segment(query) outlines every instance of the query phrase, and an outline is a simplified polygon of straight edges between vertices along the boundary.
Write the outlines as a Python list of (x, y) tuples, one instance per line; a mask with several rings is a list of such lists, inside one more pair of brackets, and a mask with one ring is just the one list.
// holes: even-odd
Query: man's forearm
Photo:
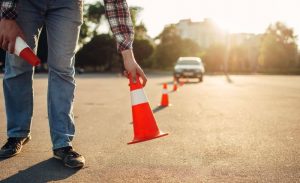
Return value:
[(106, 13), (110, 27), (116, 39), (117, 43), (118, 51), (121, 52), (125, 50), (132, 49), (132, 47), (134, 36), (134, 31), (130, 14), (128, 6), (126, 0), (104, 0)]
[(0, 0), (0, 19), (6, 19), (13, 20), (17, 18), (17, 13), (16, 8), (17, 4), (17, 0)]

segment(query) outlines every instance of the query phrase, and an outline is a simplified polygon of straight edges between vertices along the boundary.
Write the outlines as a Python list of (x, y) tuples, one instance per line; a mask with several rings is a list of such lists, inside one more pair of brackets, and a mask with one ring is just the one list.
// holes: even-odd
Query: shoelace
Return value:
[(66, 156), (71, 156), (75, 158), (81, 156), (76, 152), (70, 147), (71, 148), (66, 148), (65, 151), (66, 154), (69, 154)]

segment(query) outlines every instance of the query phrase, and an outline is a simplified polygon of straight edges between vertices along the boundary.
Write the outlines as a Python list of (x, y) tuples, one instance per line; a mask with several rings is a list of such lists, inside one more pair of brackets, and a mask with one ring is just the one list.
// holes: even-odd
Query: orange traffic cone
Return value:
[(40, 59), (35, 55), (31, 49), (25, 42), (22, 38), (18, 37), (16, 38), (15, 49), (14, 54), (22, 58), (26, 61), (33, 66), (36, 66), (40, 64)]
[(174, 92), (177, 91), (178, 87), (177, 89), (177, 82), (175, 80), (173, 83), (173, 90)]
[(168, 135), (168, 133), (164, 133), (160, 131), (157, 125), (152, 111), (148, 102), (148, 100), (144, 92), (143, 87), (140, 82), (139, 77), (138, 75), (136, 83), (132, 83), (132, 78), (130, 75), (129, 78), (130, 83), (129, 83), (131, 95), (132, 111), (133, 122), (134, 134), (134, 139), (130, 142), (127, 144), (132, 144), (141, 142), (157, 138)]
[(179, 85), (182, 86), (184, 85), (184, 82), (182, 81), (181, 80)]
[(160, 106), (165, 107), (169, 106), (169, 101), (168, 94), (167, 85), (165, 82), (163, 85), (162, 95), (161, 102)]

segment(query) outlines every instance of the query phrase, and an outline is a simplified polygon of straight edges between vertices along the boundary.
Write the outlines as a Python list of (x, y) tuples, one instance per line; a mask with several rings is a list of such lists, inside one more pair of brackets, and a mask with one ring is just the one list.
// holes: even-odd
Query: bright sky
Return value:
[[(143, 8), (143, 10), (139, 18), (139, 20), (144, 22), (148, 30), (148, 32), (151, 37), (155, 37), (161, 32), (165, 25), (172, 23), (176, 23), (181, 19), (186, 19), (190, 18), (194, 21), (201, 21), (205, 18), (211, 18), (222, 28), (234, 33), (242, 32), (251, 33), (263, 33), (269, 24), (278, 21), (282, 21), (295, 30), (296, 35), (300, 35), (300, 23), (299, 19), (300, 15), (299, 9), (300, 5), (300, 0), (127, 0), (129, 6), (139, 6)], [(86, 2), (93, 2), (97, 0), (86, 0)], [(300, 43), (300, 36), (298, 39), (298, 43)]]

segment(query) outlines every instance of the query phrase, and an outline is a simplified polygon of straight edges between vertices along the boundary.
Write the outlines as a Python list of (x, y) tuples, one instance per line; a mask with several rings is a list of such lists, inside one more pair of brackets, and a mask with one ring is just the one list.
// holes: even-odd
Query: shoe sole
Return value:
[[(65, 163), (64, 164), (63, 162), (64, 166), (71, 168), (81, 168), (86, 164), (84, 163), (83, 163), (79, 165), (75, 166), (71, 166)], [(59, 160), (63, 161), (62, 158), (58, 157), (60, 156), (53, 155), (54, 158)]]
[(20, 153), (21, 153), (23, 146), (28, 143), (31, 139), (30, 135), (29, 137), (25, 139), (25, 140), (22, 144), (21, 148), (19, 149), (20, 150), (15, 153), (11, 155), (5, 156), (1, 156), (0, 154), (0, 158), (8, 158), (13, 157), (19, 154)]

